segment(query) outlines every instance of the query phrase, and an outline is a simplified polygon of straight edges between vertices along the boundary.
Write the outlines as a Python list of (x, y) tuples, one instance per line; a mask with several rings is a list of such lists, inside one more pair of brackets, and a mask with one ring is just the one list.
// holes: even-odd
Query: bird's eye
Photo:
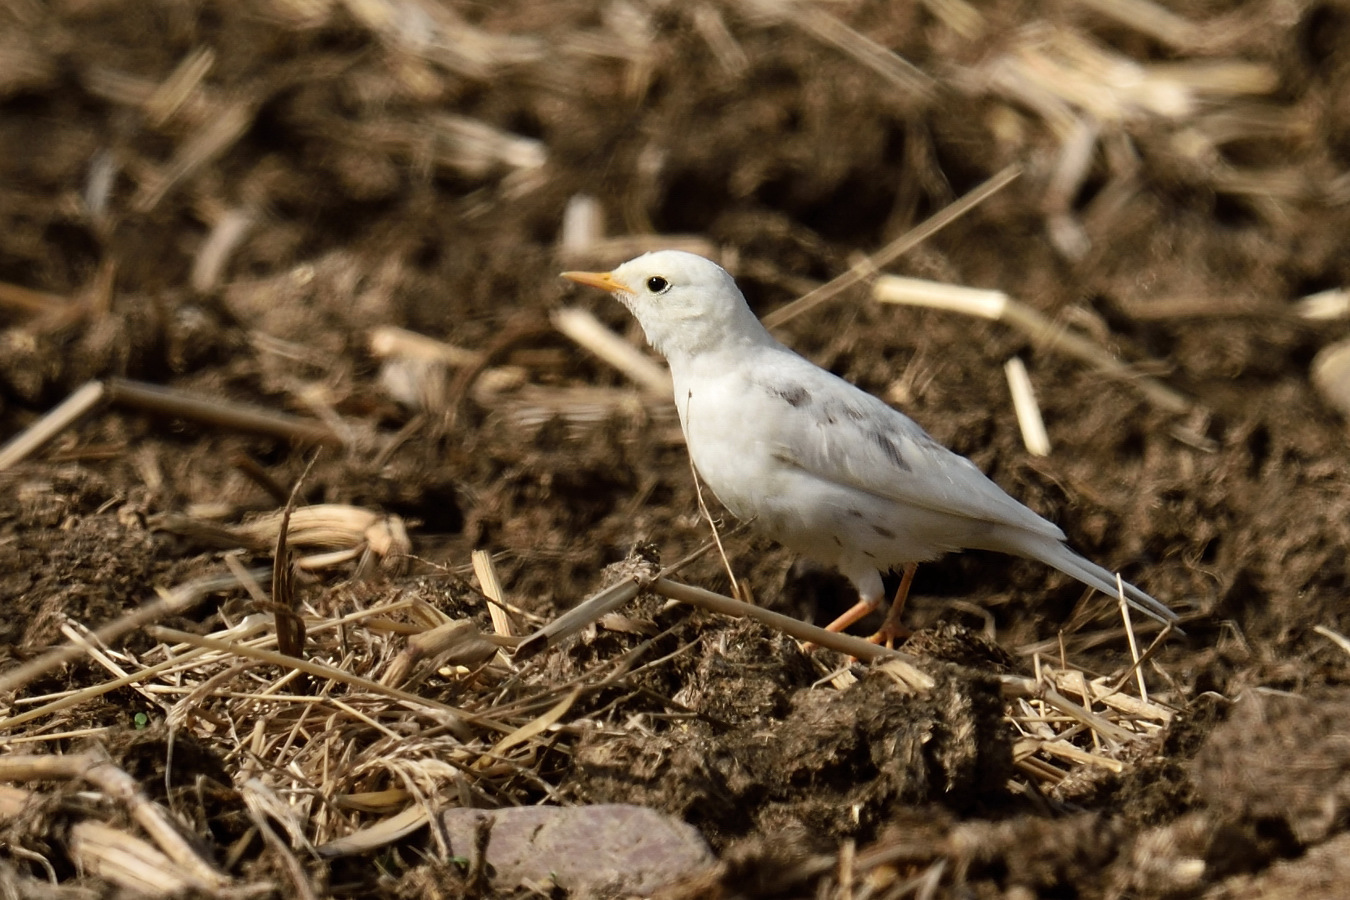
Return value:
[(670, 288), (670, 283), (664, 278), (660, 276), (652, 276), (647, 279), (646, 284), (649, 291), (656, 294), (663, 293)]

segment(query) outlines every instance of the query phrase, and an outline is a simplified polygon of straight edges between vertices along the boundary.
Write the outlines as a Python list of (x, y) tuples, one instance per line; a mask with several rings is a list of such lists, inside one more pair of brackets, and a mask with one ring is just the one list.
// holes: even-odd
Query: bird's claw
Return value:
[(871, 643), (886, 647), (888, 649), (895, 649), (896, 642), (904, 643), (913, 634), (912, 630), (900, 625), (894, 625), (890, 627), (884, 626), (866, 639)]

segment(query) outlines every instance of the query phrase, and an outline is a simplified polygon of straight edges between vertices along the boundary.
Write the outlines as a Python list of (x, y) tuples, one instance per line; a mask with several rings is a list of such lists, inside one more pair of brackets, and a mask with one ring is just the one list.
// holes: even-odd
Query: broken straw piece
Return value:
[(0, 448), (0, 472), (15, 465), (72, 424), (101, 401), (105, 392), (104, 383), (91, 380), (84, 385), (22, 432)]
[(666, 369), (610, 330), (588, 311), (576, 308), (564, 308), (553, 313), (551, 319), (556, 328), (565, 335), (626, 375), (649, 392), (665, 397), (674, 395), (671, 379)]
[(1201, 26), (1167, 9), (1147, 0), (1079, 0), (1082, 5), (1175, 48), (1189, 48), (1198, 44), (1204, 34)]
[(1020, 357), (1012, 357), (1005, 364), (1005, 373), (1008, 383), (1023, 442), (1029, 453), (1035, 456), (1047, 456), (1051, 449), (1050, 443), (1038, 403), (1026, 367)]
[(1023, 332), (1039, 347), (1050, 349), (1081, 360), (1114, 379), (1130, 384), (1154, 404), (1169, 412), (1182, 413), (1194, 409), (1193, 401), (1159, 381), (1140, 374), (1094, 342), (1070, 331), (1028, 306), (999, 291), (977, 289), (903, 277), (886, 275), (878, 278), (873, 287), (873, 296), (877, 301), (953, 311), (1003, 322)]
[(564, 211), (559, 240), (559, 253), (565, 259), (585, 255), (604, 235), (603, 211), (598, 200), (592, 196), (584, 194), (577, 194), (569, 198)]
[(927, 280), (894, 276), (884, 276), (879, 278), (874, 287), (874, 298), (882, 302), (919, 306), (942, 309), (995, 320), (1003, 320), (1011, 300), (1010, 296), (1000, 291), (979, 289), (944, 284)]
[(1320, 321), (1344, 318), (1350, 315), (1350, 289), (1342, 288), (1335, 288), (1310, 295), (1298, 301), (1295, 305), (1295, 312), (1304, 319)]
[(317, 419), (307, 419), (163, 385), (147, 383), (118, 377), (109, 379), (105, 386), (110, 401), (118, 405), (156, 414), (242, 431), (265, 434), (301, 444), (322, 444), (342, 446), (344, 441), (333, 429)]
[(422, 334), (394, 326), (377, 326), (370, 331), (368, 342), (371, 354), (380, 358), (403, 358), (417, 361), (442, 363), (449, 366), (461, 367), (481, 364), (483, 353), (461, 348)]

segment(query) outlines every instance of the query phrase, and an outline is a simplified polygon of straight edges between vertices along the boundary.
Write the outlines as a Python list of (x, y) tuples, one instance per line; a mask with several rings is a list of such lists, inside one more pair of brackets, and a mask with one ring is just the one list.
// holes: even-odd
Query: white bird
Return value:
[[(1115, 575), (1067, 548), (1063, 531), (1008, 495), (967, 459), (946, 449), (908, 417), (850, 383), (822, 369), (778, 342), (757, 319), (730, 275), (716, 263), (687, 252), (668, 250), (644, 254), (607, 273), (565, 272), (564, 278), (610, 292), (634, 314), (651, 345), (669, 361), (679, 419), (697, 473), (729, 511), (741, 519), (756, 517), (756, 526), (784, 545), (822, 563), (835, 566), (858, 590), (860, 601), (828, 627), (839, 631), (880, 607), (885, 595), (881, 573), (899, 565), (903, 578), (882, 629), (872, 639), (889, 643), (903, 632), (899, 616), (918, 564), (959, 549), (983, 549), (1036, 559), (1108, 595), (1117, 595)], [(1127, 582), (1124, 596), (1133, 607), (1165, 624), (1178, 618), (1168, 607)]]

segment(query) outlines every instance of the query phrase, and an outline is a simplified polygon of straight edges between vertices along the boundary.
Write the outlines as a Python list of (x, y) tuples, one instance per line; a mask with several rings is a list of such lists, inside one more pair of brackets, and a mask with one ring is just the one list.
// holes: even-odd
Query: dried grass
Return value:
[[(475, 562), (499, 613), (497, 637), (392, 586), (363, 608), (341, 614), (301, 601), (306, 646), (303, 660), (280, 653), (272, 615), (249, 613), (204, 636), (152, 625), (145, 630), (157, 643), (140, 651), (116, 650), (76, 622), (66, 624), (71, 646), (115, 677), (73, 693), (24, 697), (0, 723), (8, 747), (66, 740), (77, 734), (82, 708), (115, 689), (131, 686), (162, 712), (170, 743), (188, 738), (214, 750), (234, 771), (234, 781), (263, 843), (287, 860), (292, 846), (326, 859), (369, 852), (436, 820), (439, 809), (468, 802), (495, 805), (547, 802), (557, 794), (555, 757), (566, 754), (580, 732), (565, 726), (579, 700), (604, 686), (621, 685), (638, 670), (672, 664), (679, 652), (636, 666), (637, 654), (599, 660), (584, 674), (560, 683), (549, 677), (550, 667), (522, 661), (541, 652), (567, 653), (556, 623), (543, 631), (553, 639), (532, 638), (513, 661), (498, 651), (513, 644), (505, 615), (509, 608), (484, 555)], [(1035, 678), (1003, 676), (1007, 721), (1017, 734), (1014, 763), (1021, 777), (1047, 791), (1084, 768), (1117, 772), (1153, 750), (1175, 712), (1156, 700), (1122, 691), (1129, 674), (1093, 677), (1065, 662), (1053, 666), (1037, 656)], [(245, 890), (178, 845), (164, 809), (144, 797), (105, 756), (10, 756), (0, 757), (0, 780), (35, 783), (81, 776), (128, 810), (152, 843), (125, 828), (89, 819), (72, 833), (70, 851), (100, 875), (130, 889), (162, 894), (186, 886), (210, 892)], [(932, 664), (647, 572), (639, 573), (597, 595), (623, 601), (645, 589), (727, 615), (754, 617), (768, 626), (881, 665), (914, 692), (932, 689)], [(624, 731), (626, 715), (622, 703), (605, 712), (606, 729)], [(295, 891), (308, 884), (305, 864), (284, 863)], [(291, 527), (311, 541), (327, 539), (307, 524), (301, 507)], [(615, 605), (612, 600), (584, 606), (591, 621)], [(135, 873), (150, 861), (160, 873), (152, 883)]]
[[(280, 543), (323, 550), (294, 563), (322, 581), (295, 591), (294, 608), (304, 625), (303, 659), (279, 652), (274, 615), (222, 605), (222, 625), (202, 635), (153, 623), (188, 612), (210, 594), (245, 591), (264, 601), (270, 572), (227, 561), (229, 572), (178, 585), (132, 615), (101, 627), (67, 620), (67, 644), (4, 673), (0, 694), (16, 695), (56, 668), (84, 659), (108, 676), (79, 690), (15, 697), (1, 723), (0, 779), (29, 785), (0, 791), (0, 816), (12, 823), (59, 793), (48, 784), (81, 778), (136, 826), (85, 816), (69, 831), (68, 852), (87, 869), (135, 893), (246, 896), (260, 888), (225, 875), (185, 843), (171, 815), (96, 751), (35, 757), (14, 750), (110, 736), (90, 711), (117, 690), (130, 689), (161, 714), (170, 744), (190, 738), (225, 761), (253, 827), (227, 854), (228, 869), (263, 844), (279, 860), (292, 894), (312, 891), (308, 854), (324, 860), (372, 852), (433, 823), (444, 807), (560, 802), (557, 760), (571, 754), (581, 730), (572, 718), (588, 696), (631, 679), (640, 668), (670, 666), (680, 652), (645, 660), (652, 639), (561, 681), (546, 664), (572, 635), (648, 591), (723, 614), (741, 616), (880, 666), (915, 692), (932, 689), (934, 665), (669, 579), (678, 566), (626, 576), (522, 641), (523, 612), (511, 603), (486, 553), (472, 558), (496, 634), (482, 631), (465, 608), (449, 614), (421, 597), (400, 570), (412, 546), (402, 519), (374, 511), (325, 503), (227, 526), (204, 516), (165, 515), (155, 523), (165, 531), (261, 553)], [(1140, 63), (1067, 26), (1018, 32), (997, 57), (937, 75), (926, 73), (841, 20), (827, 3), (758, 0), (737, 6), (698, 5), (691, 19), (721, 68), (733, 78), (748, 68), (741, 30), (787, 25), (862, 65), (916, 105), (941, 85), (1029, 112), (1059, 145), (1043, 212), (1064, 255), (1077, 259), (1137, 190), (1128, 150), (1136, 130), (1164, 129), (1179, 159), (1212, 160), (1224, 145), (1255, 136), (1297, 139), (1308, 130), (1304, 114), (1268, 103), (1276, 75), (1266, 63), (1196, 57), (1165, 65)], [(1160, 639), (1142, 653), (1127, 613), (1123, 626), (1027, 649), (1035, 675), (1001, 677), (1020, 786), (1045, 794), (1084, 771), (1121, 772), (1154, 751), (1175, 714), (1172, 692), (1147, 689), (1144, 671)], [(529, 324), (481, 350), (463, 350), (405, 330), (382, 327), (368, 332), (372, 353), (388, 365), (388, 394), (447, 424), (466, 397), (514, 427), (529, 429), (558, 418), (581, 430), (620, 414), (646, 418), (674, 432), (665, 373), (594, 322), (564, 309), (556, 326), (636, 381), (643, 390), (537, 383), (498, 357), (514, 340), (541, 332)], [(622, 61), (628, 93), (641, 94), (662, 62), (645, 6), (611, 3), (597, 31), (570, 33), (554, 45), (534, 36), (492, 34), (437, 3), (352, 0), (341, 3), (271, 3), (278, 20), (299, 31), (339, 7), (380, 40), (402, 96), (434, 96), (444, 72), (485, 81), (526, 72), (541, 80), (589, 58)], [(90, 66), (84, 85), (173, 143), (167, 164), (130, 171), (136, 209), (152, 211), (239, 142), (284, 76), (248, 97), (223, 97), (209, 86), (213, 54), (196, 48), (159, 82)], [(418, 167), (496, 183), (499, 193), (471, 198), (477, 204), (507, 203), (546, 186), (550, 155), (543, 143), (467, 116), (444, 113), (406, 122), (380, 120), (344, 137)], [(322, 418), (305, 419), (123, 380), (92, 382), (0, 451), (0, 470), (13, 466), (107, 398), (132, 408), (310, 443), (352, 447), (346, 425), (322, 395), (292, 394)], [(919, 874), (889, 885), (891, 895), (928, 895), (962, 863), (955, 839), (927, 846), (854, 848), (799, 864), (802, 879), (831, 871), (842, 894), (862, 895), (874, 872), (905, 853)], [(904, 253), (1008, 184), (1022, 170), (1008, 168), (938, 215), (766, 319), (775, 327), (858, 284), (873, 283), (889, 301), (915, 285), (881, 273)], [(606, 234), (593, 200), (575, 198), (559, 241), (559, 262), (614, 261), (659, 247), (680, 247), (716, 257), (718, 248), (700, 235)], [(1193, 410), (1192, 401), (1102, 350), (993, 291), (980, 295), (1042, 346), (1072, 351), (1172, 413)], [(1272, 216), (1316, 190), (1301, 171), (1214, 166), (1203, 178), (1211, 189), (1247, 199)], [(216, 290), (232, 256), (262, 220), (248, 205), (214, 210), (191, 277), (197, 291)], [(1220, 40), (1150, 2), (1092, 3), (1088, 7), (1181, 51), (1213, 50)], [(0, 305), (25, 317), (50, 317), (30, 330), (97, 312), (113, 275), (108, 268), (81, 301), (3, 283)], [(1126, 671), (1097, 676), (1070, 662), (1066, 644), (1078, 652), (1125, 637), (1133, 657)], [(333, 569), (388, 578), (356, 608), (339, 611)], [(980, 10), (959, 0), (929, 0), (935, 16), (963, 35), (986, 26)], [(1109, 171), (1094, 209), (1075, 219), (1071, 201), (1100, 160)], [(1344, 290), (1310, 297), (1301, 310), (1312, 319), (1345, 315)], [(634, 729), (621, 702), (585, 713), (619, 734)], [(106, 204), (108, 179), (92, 171), (86, 202), (95, 213)], [(134, 633), (152, 639), (129, 650), (121, 640)]]

